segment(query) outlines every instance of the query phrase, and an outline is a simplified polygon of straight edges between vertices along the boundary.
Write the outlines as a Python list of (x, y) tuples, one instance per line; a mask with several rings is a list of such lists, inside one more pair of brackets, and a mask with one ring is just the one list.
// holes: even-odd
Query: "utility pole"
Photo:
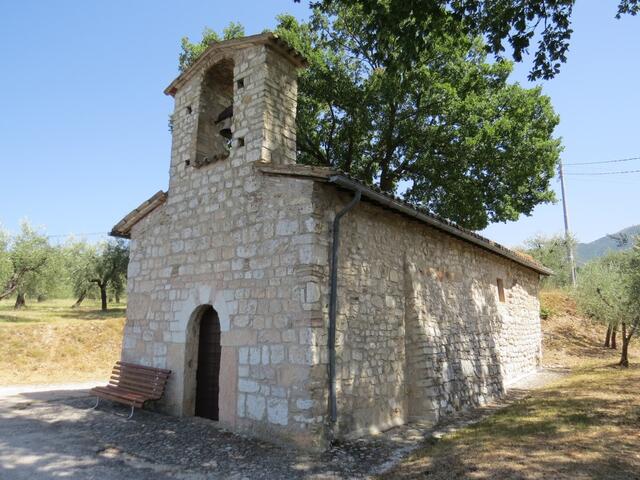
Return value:
[(567, 204), (563, 169), (562, 160), (559, 161), (559, 174), (561, 186), (563, 209), (564, 216), (565, 238), (568, 254), (568, 258), (570, 263), (572, 282), (574, 289), (576, 285), (576, 271), (573, 250), (571, 244), (568, 209)]

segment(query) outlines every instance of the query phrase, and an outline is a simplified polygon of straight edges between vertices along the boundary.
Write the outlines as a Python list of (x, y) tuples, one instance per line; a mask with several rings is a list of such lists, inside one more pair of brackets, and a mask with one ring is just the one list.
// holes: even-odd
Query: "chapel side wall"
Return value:
[[(338, 437), (359, 435), (368, 432), (380, 431), (406, 422), (407, 408), (405, 395), (404, 296), (403, 258), (391, 240), (394, 233), (377, 220), (381, 211), (372, 211), (370, 216), (363, 216), (360, 203), (341, 220), (338, 284), (338, 304), (336, 332), (336, 367), (338, 414), (338, 423), (331, 434)], [(316, 210), (324, 213), (326, 257), (331, 255), (331, 226), (336, 212), (352, 199), (352, 194), (337, 192), (334, 187), (318, 184), (316, 191)], [(329, 303), (329, 268), (325, 271), (324, 305)], [(328, 313), (325, 308), (325, 323), (328, 329)], [(325, 355), (322, 362), (327, 363)]]
[[(268, 155), (272, 161), (288, 161), (282, 150), (283, 142), (296, 141), (294, 132), (281, 140), (266, 141), (264, 131), (278, 115), (295, 115), (295, 97), (292, 103), (290, 93), (295, 91), (295, 70), (289, 62), (262, 45), (239, 52), (234, 59), (234, 104), (244, 106), (234, 111), (234, 137), (243, 136), (244, 146), (233, 144), (229, 158), (196, 169), (186, 163), (194, 155), (201, 79), (195, 78), (177, 92), (173, 126), (173, 140), (169, 190), (166, 203), (133, 227), (128, 282), (129, 304), (123, 349), (123, 359), (173, 370), (165, 395), (157, 405), (163, 411), (179, 415), (193, 415), (195, 403), (195, 375), (197, 351), (193, 313), (200, 305), (211, 304), (218, 313), (221, 327), (220, 422), (227, 427), (272, 440), (279, 439), (307, 447), (317, 447), (323, 442), (322, 405), (315, 399), (323, 396), (327, 374), (317, 368), (319, 362), (318, 335), (322, 335), (322, 306), (320, 300), (320, 272), (326, 268), (327, 256), (318, 246), (316, 223), (312, 221), (312, 180), (266, 177), (256, 169), (254, 163)], [(285, 83), (280, 90), (274, 83), (274, 78)], [(235, 80), (243, 78), (244, 87), (240, 90)], [(269, 74), (277, 70), (281, 76)]]
[[(435, 421), (456, 410), (480, 404), (503, 393), (505, 385), (520, 376), (534, 371), (539, 361), (540, 347), (540, 325), (537, 295), (538, 275), (530, 270), (415, 221), (363, 201), (343, 219), (341, 229), (340, 264), (338, 294), (338, 435), (352, 435), (381, 429), (416, 418)], [(352, 197), (347, 194), (335, 195), (335, 190), (327, 186), (322, 196), (329, 219)], [(496, 278), (504, 279), (507, 302), (499, 303)]]

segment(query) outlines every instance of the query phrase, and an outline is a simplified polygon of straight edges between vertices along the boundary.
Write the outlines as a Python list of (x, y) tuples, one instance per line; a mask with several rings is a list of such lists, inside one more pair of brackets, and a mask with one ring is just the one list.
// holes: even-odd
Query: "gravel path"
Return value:
[[(127, 408), (104, 402), (97, 411), (88, 410), (94, 401), (86, 395), (86, 385), (65, 385), (46, 389), (0, 388), (0, 478), (4, 480), (34, 480), (58, 478), (114, 480), (126, 478), (163, 480), (168, 479), (299, 479), (367, 478), (392, 467), (429, 437), (438, 437), (456, 428), (477, 421), (509, 402), (526, 395), (528, 390), (514, 386), (511, 394), (502, 402), (464, 413), (435, 429), (419, 423), (398, 427), (379, 435), (341, 444), (322, 454), (311, 454), (240, 436), (219, 428), (213, 422), (196, 417), (179, 418), (138, 410), (132, 420), (126, 421)], [(522, 381), (536, 387), (555, 379), (559, 375), (544, 372)]]

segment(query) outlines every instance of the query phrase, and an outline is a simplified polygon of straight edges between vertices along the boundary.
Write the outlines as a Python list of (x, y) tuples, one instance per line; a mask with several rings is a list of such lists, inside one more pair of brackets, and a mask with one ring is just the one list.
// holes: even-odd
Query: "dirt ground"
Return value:
[(215, 422), (196, 417), (182, 418), (170, 417), (149, 411), (136, 411), (132, 420), (125, 420), (128, 409), (102, 401), (97, 411), (90, 410), (94, 399), (87, 397), (87, 384), (54, 386), (0, 387), (0, 480), (41, 480), (61, 477), (79, 479), (119, 480), (124, 478), (139, 479), (313, 479), (371, 478), (388, 470), (425, 442), (498, 411), (503, 405), (527, 394), (527, 389), (549, 381), (558, 374), (543, 372), (522, 382), (522, 388), (514, 388), (508, 397), (501, 402), (463, 413), (434, 428), (430, 425), (413, 424), (400, 426), (378, 435), (339, 444), (322, 453), (303, 452), (234, 434), (219, 428)]
[(361, 478), (398, 479), (640, 479), (640, 394), (640, 349), (635, 345), (631, 352), (632, 367), (624, 370), (616, 366), (618, 352), (605, 349), (600, 345), (605, 330), (578, 317), (571, 302), (561, 295), (545, 300), (554, 306), (552, 316), (543, 322), (546, 371), (515, 386), (504, 401), (462, 414), (435, 428), (418, 424), (404, 425), (379, 435), (337, 445), (318, 455), (231, 434), (206, 419), (169, 417), (149, 411), (139, 411), (127, 422), (125, 409), (106, 402), (96, 411), (88, 410), (93, 401), (84, 392), (63, 387), (28, 387), (0, 388), (0, 480), (38, 480), (59, 478), (112, 480), (125, 478), (146, 479), (310, 479)]

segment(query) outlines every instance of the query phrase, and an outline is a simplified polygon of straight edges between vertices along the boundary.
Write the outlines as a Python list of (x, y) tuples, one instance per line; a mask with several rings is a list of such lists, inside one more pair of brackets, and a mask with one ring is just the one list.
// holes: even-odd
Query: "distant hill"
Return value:
[[(578, 243), (576, 247), (577, 264), (583, 264), (593, 259), (604, 255), (610, 251), (623, 250), (630, 249), (633, 245), (632, 241), (625, 245), (620, 247), (614, 239), (607, 235), (589, 243)], [(632, 240), (635, 235), (640, 235), (640, 225), (636, 225), (624, 229), (610, 235), (627, 235)]]

